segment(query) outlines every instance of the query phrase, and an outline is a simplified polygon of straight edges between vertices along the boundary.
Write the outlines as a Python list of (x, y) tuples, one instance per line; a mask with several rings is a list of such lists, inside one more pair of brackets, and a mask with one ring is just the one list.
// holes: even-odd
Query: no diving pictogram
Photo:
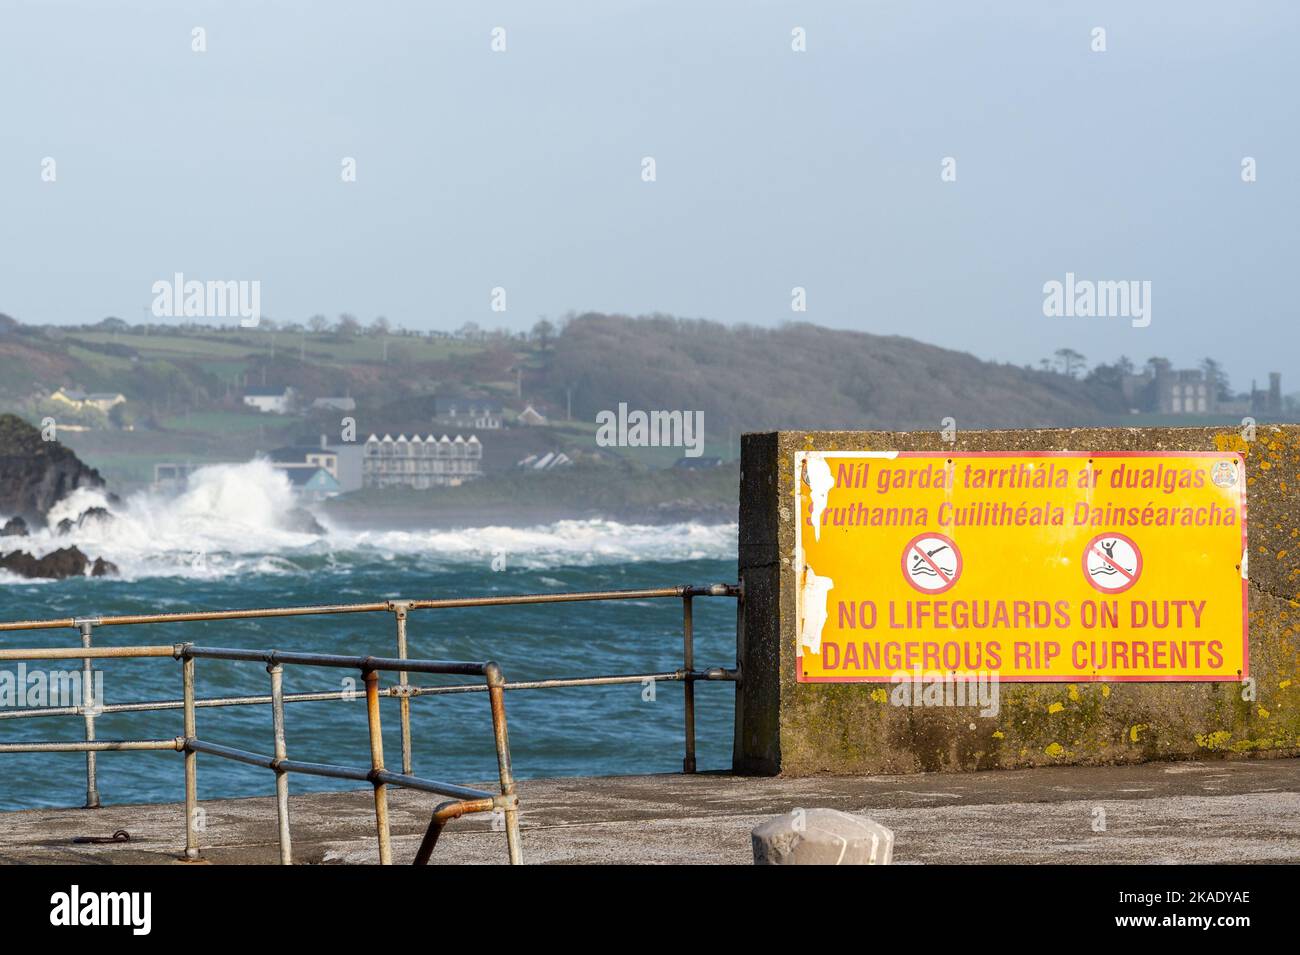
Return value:
[(1091, 540), (1085, 548), (1082, 564), (1085, 577), (1094, 588), (1103, 593), (1116, 594), (1127, 590), (1136, 583), (1141, 574), (1143, 565), (1141, 551), (1133, 540), (1125, 535), (1111, 533), (1098, 535)]
[(919, 592), (932, 594), (944, 592), (954, 586), (961, 574), (963, 566), (961, 553), (955, 542), (946, 536), (938, 533), (926, 533), (914, 537), (905, 547), (902, 558), (902, 568), (905, 579)]

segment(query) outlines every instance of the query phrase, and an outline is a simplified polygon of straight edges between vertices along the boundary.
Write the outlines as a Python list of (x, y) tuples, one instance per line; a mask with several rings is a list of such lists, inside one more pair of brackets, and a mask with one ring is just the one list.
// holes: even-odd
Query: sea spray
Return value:
[[(321, 517), (321, 534), (302, 531), (302, 509), (284, 473), (262, 460), (236, 465), (215, 465), (197, 469), (179, 494), (145, 490), (113, 505), (103, 492), (80, 490), (57, 504), (47, 515), (49, 525), (24, 544), (41, 551), (72, 545), (91, 548), (118, 564), (123, 580), (165, 577), (196, 579), (344, 574), (377, 563), (398, 561), (405, 567), (432, 571), (482, 565), (485, 569), (505, 554), (511, 569), (526, 570), (710, 559), (734, 559), (737, 525), (688, 523), (652, 526), (594, 519), (565, 521), (526, 527), (494, 526), (447, 530), (362, 530), (337, 528)], [(95, 506), (109, 510), (113, 519), (75, 527), (78, 516)], [(67, 519), (75, 525), (64, 535), (57, 533), (58, 522)]]

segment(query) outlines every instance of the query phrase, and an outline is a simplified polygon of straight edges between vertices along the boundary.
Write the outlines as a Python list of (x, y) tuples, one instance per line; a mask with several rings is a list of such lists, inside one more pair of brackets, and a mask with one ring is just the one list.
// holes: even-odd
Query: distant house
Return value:
[(51, 395), (49, 400), (56, 403), (64, 404), (77, 411), (92, 408), (107, 414), (116, 405), (125, 403), (126, 397), (120, 393), (87, 393), (78, 389), (60, 388)]
[(496, 430), (502, 428), (502, 410), (501, 405), (488, 399), (451, 395), (443, 395), (434, 397), (434, 421), (440, 423), (468, 429), (487, 430)]
[(251, 389), (245, 392), (243, 399), (244, 404), (265, 413), (286, 414), (290, 409), (294, 395), (294, 391), (290, 386), (279, 389)]
[(331, 410), (347, 412), (356, 411), (356, 400), (350, 397), (322, 397), (314, 400), (311, 406), (313, 410)]
[(691, 470), (710, 469), (722, 466), (723, 462), (721, 458), (708, 456), (702, 456), (698, 457), (684, 457), (679, 459), (674, 463), (673, 467), (678, 469)]
[(364, 447), (356, 442), (330, 444), (327, 436), (322, 434), (320, 438), (320, 449), (336, 456), (336, 466), (332, 473), (340, 483), (342, 493), (348, 493), (362, 489), (364, 485)]
[(339, 454), (329, 447), (304, 445), (281, 447), (270, 452), (268, 456), (273, 466), (278, 469), (288, 471), (308, 471), (318, 469), (326, 470), (337, 482), (339, 475)]
[(342, 490), (338, 480), (323, 468), (297, 468), (284, 471), (294, 489), (300, 497), (318, 501), (337, 495)]
[(518, 416), (519, 423), (526, 426), (539, 426), (547, 424), (547, 418), (543, 415), (536, 411), (532, 405), (528, 405)]

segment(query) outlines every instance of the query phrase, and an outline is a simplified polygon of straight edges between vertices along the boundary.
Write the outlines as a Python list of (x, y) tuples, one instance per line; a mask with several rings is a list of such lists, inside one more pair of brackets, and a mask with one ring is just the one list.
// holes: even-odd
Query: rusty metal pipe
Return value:
[(91, 647), (9, 648), (0, 648), (0, 661), (9, 660), (45, 660), (119, 658), (171, 657), (177, 656), (177, 646), (159, 646)]
[[(591, 677), (558, 678), (529, 681), (508, 682), (502, 685), (504, 690), (519, 690), (614, 685), (640, 683), (647, 679), (669, 682), (708, 681), (727, 682), (736, 680), (736, 671), (728, 668), (716, 667), (687, 673), (681, 670), (653, 673), (631, 674)], [(489, 688), (482, 684), (454, 684), (445, 686), (424, 686), (412, 685), (408, 691), (411, 697), (457, 693), (485, 692)]]
[(208, 647), (185, 645), (180, 651), (181, 655), (195, 658), (237, 660), (274, 664), (278, 663), (375, 671), (399, 671), (403, 669), (418, 672), (451, 675), (480, 676), (485, 672), (485, 664), (476, 662), (453, 661), (416, 660), (368, 656), (351, 656), (287, 651)]
[(376, 823), (380, 865), (392, 864), (390, 827), (388, 812), (386, 784), (376, 776), (384, 771), (383, 744), (378, 692), (378, 673), (372, 669), (364, 671), (366, 691), (367, 711), (373, 780)]
[[(435, 609), (614, 600), (632, 600), (692, 596), (735, 597), (739, 595), (739, 586), (728, 584), (697, 586), (543, 594), (512, 595), (470, 598), (448, 598), (402, 601), (410, 609)], [(297, 616), (379, 612), (390, 610), (393, 600), (380, 603), (329, 605), (315, 605), (280, 608), (257, 608), (227, 611), (198, 611), (157, 614), (122, 615), (98, 618), (96, 626), (108, 626), (234, 620)], [(55, 619), (0, 622), (0, 632), (23, 630), (76, 628), (80, 624), (76, 617)]]
[(440, 609), (491, 606), (513, 606), (531, 604), (647, 599), (679, 597), (683, 595), (682, 588), (677, 587), (629, 590), (574, 592), (555, 594), (536, 594), (470, 598), (451, 598), (407, 601), (410, 609)]
[[(106, 705), (98, 708), (99, 714), (181, 709), (184, 705), (183, 700), (160, 700)], [(205, 708), (248, 705), (267, 705), (273, 702), (271, 695), (207, 698), (194, 700), (196, 708)], [(77, 706), (5, 711), (0, 711), (0, 720), (54, 716), (80, 715), (82, 707)], [(325, 691), (310, 693), (284, 694), (284, 703), (296, 702), (342, 700), (356, 700), (356, 691)], [(389, 690), (381, 689), (381, 695), (394, 695)]]
[(490, 811), (494, 808), (493, 799), (470, 801), (453, 801), (442, 803), (434, 809), (427, 829), (412, 864), (419, 866), (427, 865), (442, 830), (449, 821), (469, 813)]
[[(409, 684), (408, 671), (401, 669), (398, 673), (398, 684), (403, 692), (399, 696), (402, 761), (402, 772), (409, 775), (412, 771), (412, 757), (410, 723), (410, 700), (405, 691)], [(393, 602), (392, 609), (396, 619), (398, 657), (404, 659), (408, 656), (407, 639), (407, 605), (403, 602)]]
[[(639, 683), (647, 679), (665, 682), (704, 681), (735, 681), (739, 678), (736, 669), (714, 667), (687, 673), (681, 670), (653, 673), (547, 679), (504, 683), (503, 690), (513, 690), (615, 685)], [(395, 686), (379, 688), (380, 697), (422, 696), (487, 691), (487, 685), (478, 683), (441, 686), (408, 685), (405, 689)], [(99, 714), (178, 709), (183, 707), (182, 700), (160, 700), (98, 706)], [(80, 715), (83, 709), (79, 706), (0, 711), (0, 720)], [(195, 700), (196, 708), (272, 704), (271, 695), (254, 696), (203, 698)], [(284, 694), (285, 703), (341, 700), (352, 701), (359, 697), (353, 690)]]
[[(495, 662), (488, 662), (485, 667), (498, 763), (501, 794), (505, 797), (514, 797), (516, 792), (511, 763), (504, 698), (504, 677), (500, 668)], [(522, 864), (517, 802), (512, 798), (511, 803), (505, 810), (505, 823), (509, 861), (511, 865)]]

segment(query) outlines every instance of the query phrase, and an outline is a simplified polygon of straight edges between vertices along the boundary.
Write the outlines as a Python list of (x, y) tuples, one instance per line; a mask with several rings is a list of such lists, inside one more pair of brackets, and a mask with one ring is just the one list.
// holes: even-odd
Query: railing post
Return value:
[(186, 835), (186, 858), (192, 860), (199, 859), (199, 851), (197, 830), (198, 820), (196, 765), (197, 754), (189, 747), (196, 736), (195, 693), (195, 662), (192, 656), (184, 656), (183, 664), (184, 732), (186, 745), (184, 759)]
[(684, 693), (685, 751), (683, 762), (683, 773), (696, 773), (695, 704), (694, 681), (691, 675), (694, 670), (693, 629), (693, 606), (692, 597), (688, 592), (683, 597), (683, 665), (687, 675), (685, 680)]
[(494, 661), (486, 665), (486, 676), (491, 709), (502, 796), (510, 800), (504, 811), (509, 862), (513, 865), (522, 864), (518, 813), (515, 784), (512, 773), (504, 699), (504, 678), (499, 666)]
[[(410, 727), (410, 705), (408, 675), (406, 671), (398, 671), (398, 682), (400, 689), (399, 703), (401, 730), (402, 760), (402, 771), (406, 774), (412, 774), (412, 751)], [(400, 659), (408, 659), (407, 634), (407, 622), (408, 608), (406, 602), (395, 602), (391, 604), (396, 618), (397, 632), (397, 652)]]
[[(85, 740), (92, 743), (95, 739), (95, 729), (94, 700), (92, 660), (88, 657), (83, 659), (82, 676), (82, 700)], [(86, 808), (100, 808), (100, 795), (97, 787), (96, 754), (89, 750), (86, 754)], [(92, 647), (92, 624), (89, 620), (79, 621), (82, 647), (88, 649)]]
[[(285, 730), (283, 688), (282, 684), (283, 666), (277, 662), (266, 667), (271, 678), (273, 728), (274, 738), (274, 756), (277, 761), (287, 759), (287, 750)], [(288, 773), (277, 766), (275, 771), (281, 865), (292, 865), (292, 855), (289, 816)]]
[[(377, 671), (367, 670), (363, 673), (366, 690), (367, 711), (372, 767), (372, 773), (384, 771), (383, 742), (380, 718)], [(390, 865), (392, 861), (386, 785), (377, 779), (373, 779), (376, 823), (381, 865)]]

